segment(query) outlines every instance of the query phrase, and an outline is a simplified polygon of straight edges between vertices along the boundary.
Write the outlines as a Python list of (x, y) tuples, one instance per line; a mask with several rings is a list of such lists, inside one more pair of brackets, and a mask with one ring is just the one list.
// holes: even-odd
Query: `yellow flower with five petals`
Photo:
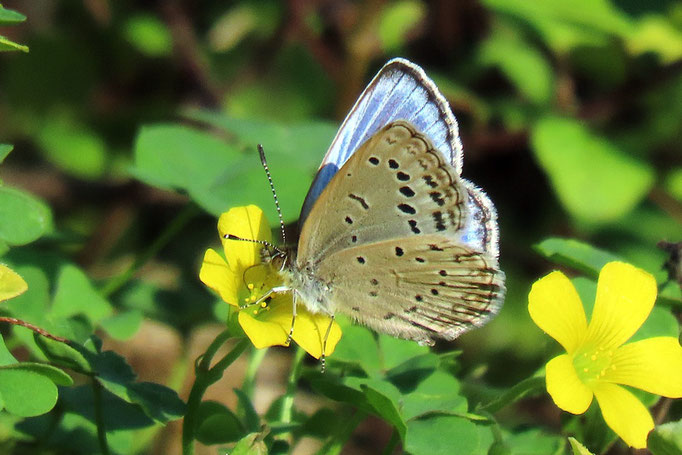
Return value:
[[(267, 264), (261, 263), (261, 244), (251, 242), (225, 239), (227, 233), (243, 239), (271, 241), (271, 234), (269, 225), (261, 209), (253, 205), (233, 208), (219, 216), (218, 228), (226, 259), (211, 248), (206, 251), (199, 275), (202, 282), (219, 294), (222, 300), (239, 309), (238, 322), (255, 347), (259, 349), (276, 345), (287, 345), (293, 317), (293, 304), (291, 292), (277, 294), (261, 302), (257, 302), (261, 296), (271, 289), (282, 284), (277, 270)], [(321, 358), (325, 336), (331, 324), (327, 338), (324, 355), (328, 356), (332, 354), (341, 336), (341, 329), (328, 315), (310, 313), (299, 299), (292, 335), (292, 339), (314, 358)]]
[(633, 387), (658, 395), (674, 398), (682, 397), (682, 350), (678, 338), (661, 336), (626, 343), (646, 320), (656, 300), (657, 290), (655, 279), (648, 273), (629, 264), (611, 261), (603, 267), (599, 275), (595, 305), (588, 325), (582, 303), (572, 283), (563, 273), (555, 271), (534, 283), (529, 295), (529, 314), (538, 326), (562, 345), (566, 352), (550, 360), (546, 366), (546, 384), (548, 392), (558, 407), (573, 414), (581, 414), (586, 411), (595, 396), (607, 425), (631, 447), (646, 448), (647, 435), (655, 426), (648, 409), (624, 386)]

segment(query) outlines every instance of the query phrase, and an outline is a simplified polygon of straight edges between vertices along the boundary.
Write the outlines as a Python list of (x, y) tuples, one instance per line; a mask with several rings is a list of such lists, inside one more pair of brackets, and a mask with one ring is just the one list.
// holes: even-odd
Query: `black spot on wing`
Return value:
[(416, 213), (416, 209), (412, 206), (408, 204), (403, 203), (399, 204), (398, 204), (397, 208), (404, 213), (413, 215)]
[(399, 189), (400, 193), (406, 197), (412, 197), (416, 194), (415, 193), (409, 186), (404, 186)]
[(356, 201), (361, 205), (363, 209), (367, 210), (369, 209), (369, 205), (367, 203), (365, 199), (352, 193), (348, 195), (349, 198)]

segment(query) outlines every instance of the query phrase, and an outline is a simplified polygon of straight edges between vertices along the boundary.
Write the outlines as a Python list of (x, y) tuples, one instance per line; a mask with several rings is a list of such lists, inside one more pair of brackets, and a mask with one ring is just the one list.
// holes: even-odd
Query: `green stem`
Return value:
[(338, 455), (347, 441), (352, 435), (357, 426), (366, 419), (367, 415), (364, 411), (357, 410), (351, 417), (345, 420), (345, 424), (340, 426), (339, 428), (318, 451), (316, 455)]
[(186, 226), (186, 225), (195, 215), (198, 211), (197, 205), (192, 204), (188, 204), (172, 221), (161, 234), (152, 243), (126, 270), (110, 279), (101, 290), (101, 294), (106, 297), (114, 293), (127, 283), (144, 264), (159, 253), (162, 248), (168, 244), (175, 235)]
[(303, 359), (305, 355), (305, 351), (297, 345), (294, 356), (292, 360), (292, 364), (288, 380), (286, 392), (283, 398), (280, 413), (280, 422), (285, 423), (290, 423), (292, 419), (292, 415), (294, 399), (296, 388), (301, 372)]
[(241, 391), (250, 398), (252, 398), (253, 390), (255, 382), (255, 378), (259, 368), (267, 352), (267, 349), (254, 349), (249, 358)]
[(103, 415), (102, 398), (102, 387), (98, 381), (94, 378), (92, 378), (93, 396), (93, 403), (95, 420), (99, 445), (102, 455), (110, 455)]
[(484, 411), (493, 414), (506, 406), (515, 402), (534, 392), (543, 390), (545, 383), (545, 378), (542, 376), (535, 376), (523, 380), (512, 387), (499, 397), (485, 404), (481, 405), (477, 408), (477, 411)]
[(204, 394), (208, 387), (219, 380), (228, 366), (236, 360), (249, 345), (249, 340), (245, 338), (239, 341), (229, 353), (227, 354), (211, 368), (210, 365), (213, 357), (217, 351), (225, 342), (229, 337), (229, 332), (225, 331), (218, 335), (198, 361), (195, 367), (195, 371), (196, 377), (189, 396), (187, 404), (187, 410), (183, 422), (182, 440), (183, 448), (183, 455), (192, 455), (194, 452), (194, 442), (198, 421), (198, 412)]

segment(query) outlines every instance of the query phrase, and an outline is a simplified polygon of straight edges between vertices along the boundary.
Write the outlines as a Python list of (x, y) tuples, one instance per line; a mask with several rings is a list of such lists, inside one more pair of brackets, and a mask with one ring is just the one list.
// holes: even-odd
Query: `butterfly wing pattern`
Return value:
[(499, 310), (504, 299), (504, 274), (498, 266), (498, 230), (494, 206), (484, 192), (460, 176), (462, 167), (462, 149), (456, 121), (445, 98), (420, 67), (404, 59), (393, 59), (382, 68), (361, 95), (343, 123), (324, 158), (304, 203), (300, 218), (301, 234), (295, 259), (283, 273), (285, 284), (297, 292), (311, 312), (342, 313), (378, 331), (428, 344), (439, 338), (451, 340), (470, 328), (482, 325)]
[(436, 338), (454, 339), (465, 330), (482, 324), (499, 309), (504, 295), (503, 274), (497, 267), (497, 259), (482, 248), (477, 251), (461, 240), (470, 219), (468, 187), (462, 182), (457, 171), (416, 127), (408, 121), (400, 120), (387, 124), (359, 148), (333, 177), (314, 205), (302, 230), (296, 262), (299, 273), (294, 276), (292, 286), (296, 288), (311, 309), (331, 313), (344, 313), (375, 330), (429, 344)]

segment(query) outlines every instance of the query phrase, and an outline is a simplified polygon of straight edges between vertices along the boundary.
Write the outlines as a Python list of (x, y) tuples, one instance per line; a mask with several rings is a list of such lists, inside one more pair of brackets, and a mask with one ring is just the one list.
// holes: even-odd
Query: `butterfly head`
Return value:
[(264, 246), (261, 250), (260, 255), (261, 259), (261, 263), (271, 266), (274, 270), (281, 272), (290, 266), (293, 256), (293, 250), (287, 247), (281, 248), (270, 244)]

